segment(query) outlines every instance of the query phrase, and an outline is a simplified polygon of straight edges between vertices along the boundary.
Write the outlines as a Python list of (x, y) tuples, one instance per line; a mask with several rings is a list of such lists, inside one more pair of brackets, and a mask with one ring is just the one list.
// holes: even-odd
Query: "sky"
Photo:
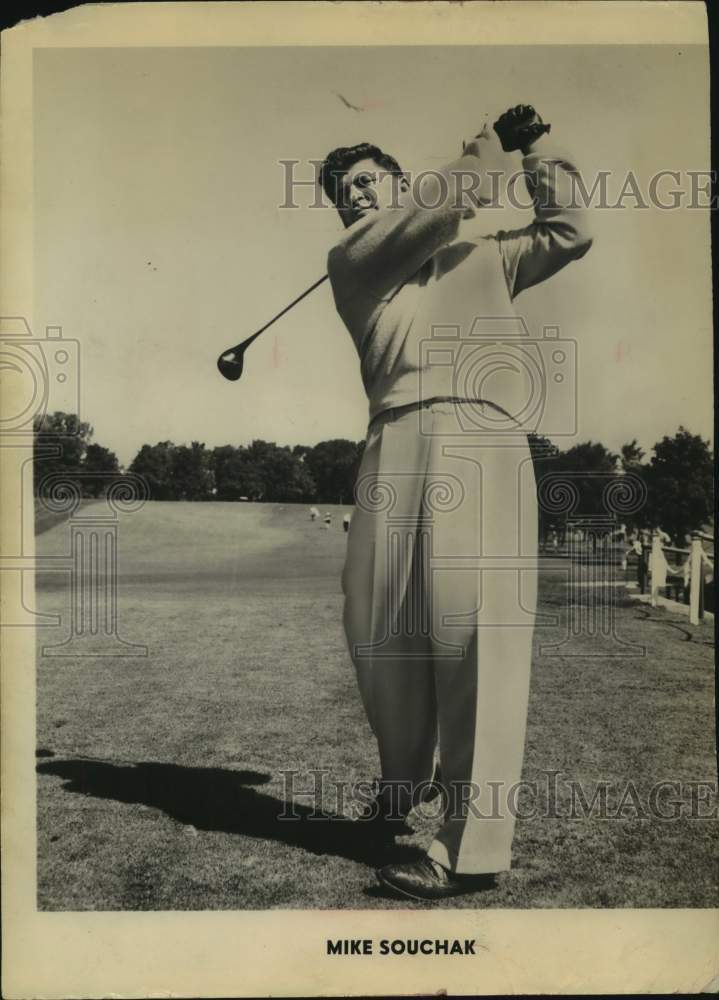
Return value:
[[(360, 440), (366, 433), (367, 409), (355, 347), (337, 315), (326, 283), (251, 346), (241, 382), (225, 382), (214, 367), (218, 353), (248, 336), (325, 272), (327, 252), (343, 230), (332, 207), (309, 209), (314, 195), (306, 188), (297, 194), (301, 209), (283, 209), (285, 172), (281, 160), (298, 159), (297, 176), (309, 180), (314, 161), (336, 146), (370, 140), (393, 153), (407, 169), (438, 166), (458, 156), (462, 139), (515, 103), (533, 103), (588, 176), (611, 170), (610, 191), (618, 194), (627, 171), (633, 170), (644, 190), (656, 170), (708, 170), (708, 80), (703, 47), (648, 46), (62, 49), (36, 50), (34, 72), (34, 331), (61, 325), (64, 339), (79, 342), (79, 414), (93, 425), (96, 439), (128, 464), (143, 443), (245, 444), (256, 438), (292, 445), (339, 437)], [(549, 324), (577, 343), (577, 436), (556, 440), (562, 447), (592, 439), (615, 449), (635, 437), (645, 449), (682, 424), (694, 433), (713, 437), (711, 282), (708, 212), (629, 208), (592, 211), (593, 247), (587, 256), (515, 301), (534, 338)], [(70, 384), (54, 387), (50, 408), (74, 409)], [(522, 166), (517, 156), (506, 158), (510, 170)], [(349, 109), (338, 94), (364, 111)]]

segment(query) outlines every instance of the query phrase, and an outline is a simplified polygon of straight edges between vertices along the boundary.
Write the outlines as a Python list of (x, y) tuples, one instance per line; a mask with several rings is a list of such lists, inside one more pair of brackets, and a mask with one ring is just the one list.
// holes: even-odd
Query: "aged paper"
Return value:
[[(311, 211), (310, 166), (334, 147), (372, 140), (414, 168), (437, 169), (506, 108), (531, 100), (593, 181), (605, 170), (607, 205), (594, 204), (592, 252), (526, 299), (529, 324), (576, 339), (579, 416), (570, 443), (601, 438), (615, 450), (634, 437), (647, 447), (681, 424), (705, 438), (712, 430), (708, 59), (705, 9), (701, 3), (344, 3), (88, 5), (8, 30), (2, 38), (2, 441), (2, 789), (3, 992), (8, 997), (240, 996), (700, 992), (719, 986), (716, 855), (693, 881), (679, 863), (677, 894), (647, 899), (610, 850), (616, 825), (586, 844), (585, 889), (553, 894), (552, 839), (537, 846), (537, 863), (548, 875), (499, 904), (405, 905), (376, 896), (367, 859), (337, 850), (353, 881), (345, 887), (333, 853), (291, 834), (267, 855), (245, 855), (232, 829), (183, 810), (183, 796), (235, 794), (227, 775), (245, 775), (240, 798), (249, 811), (269, 808), (259, 785), (297, 762), (270, 752), (303, 717), (282, 701), (287, 679), (266, 679), (267, 702), (248, 710), (241, 673), (197, 684), (223, 642), (257, 650), (290, 621), (247, 625), (231, 596), (244, 557), (214, 592), (202, 573), (190, 526), (167, 515), (161, 532), (127, 555), (150, 583), (144, 600), (123, 601), (105, 634), (124, 648), (83, 662), (43, 646), (66, 591), (33, 589), (37, 553), (68, 575), (74, 555), (34, 537), (32, 407), (79, 413), (127, 469), (141, 445), (165, 441), (247, 444), (256, 439), (291, 445), (366, 435), (367, 405), (354, 351), (325, 288), (304, 305), (304, 341), (279, 325), (252, 348), (241, 388), (221, 381), (214, 362), (320, 277), (340, 230), (330, 207)], [(319, 591), (305, 632), (321, 671), (327, 641), (341, 663), (339, 579), (334, 593)], [(360, 719), (360, 703), (316, 704), (316, 719), (337, 718), (330, 747), (309, 722), (295, 742), (319, 741), (317, 767), (342, 756), (345, 716)], [(700, 757), (678, 777), (695, 786), (693, 805), (716, 825), (716, 775)], [(119, 560), (122, 590), (123, 531), (134, 515), (132, 488), (95, 530)], [(259, 593), (268, 593), (286, 569), (263, 550), (261, 536), (250, 555)], [(180, 840), (154, 840), (158, 854), (148, 861), (141, 842), (170, 817), (183, 846), (172, 867), (162, 855)], [(475, 232), (511, 228), (527, 205), (502, 206), (475, 220)], [(160, 672), (177, 668), (194, 685), (185, 705), (157, 708), (172, 686)], [(408, 941), (473, 942), (464, 954), (406, 954)], [(227, 722), (235, 698), (239, 717), (267, 718), (251, 746)], [(170, 587), (183, 592), (166, 634), (153, 625)], [(593, 717), (571, 746), (580, 759), (602, 728)], [(339, 496), (327, 526), (337, 533), (352, 500)], [(37, 834), (46, 801), (38, 777), (61, 804)], [(191, 714), (200, 712), (207, 728), (190, 748)], [(287, 884), (315, 866), (311, 893)], [(231, 542), (212, 537), (212, 558), (220, 564)], [(154, 654), (173, 640), (177, 661), (159, 663)], [(329, 942), (360, 942), (350, 954), (330, 954)], [(165, 569), (153, 565), (153, 546), (171, 549)], [(290, 641), (280, 648), (289, 675), (297, 654)], [(201, 863), (215, 895), (195, 891)], [(602, 903), (591, 884), (601, 876), (610, 888)], [(36, 669), (49, 660), (43, 690), (36, 692)], [(263, 829), (250, 823), (238, 832), (262, 841)], [(643, 820), (635, 820), (635, 850), (643, 850)], [(579, 696), (584, 682), (574, 669), (568, 689)], [(113, 866), (123, 873), (125, 896), (115, 891)], [(125, 707), (107, 715), (111, 688)], [(569, 820), (558, 831), (564, 841), (577, 829)], [(31, 361), (17, 368), (18, 343)], [(200, 604), (216, 621), (193, 617)], [(74, 836), (79, 848), (57, 853)]]

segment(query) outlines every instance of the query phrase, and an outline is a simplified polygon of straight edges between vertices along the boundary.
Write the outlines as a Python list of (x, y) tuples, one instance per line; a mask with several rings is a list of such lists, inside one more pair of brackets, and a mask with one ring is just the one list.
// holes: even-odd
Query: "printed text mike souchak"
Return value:
[(476, 939), (382, 939), (376, 942), (371, 939), (326, 939), (326, 954), (331, 955), (349, 956), (382, 955), (475, 955)]

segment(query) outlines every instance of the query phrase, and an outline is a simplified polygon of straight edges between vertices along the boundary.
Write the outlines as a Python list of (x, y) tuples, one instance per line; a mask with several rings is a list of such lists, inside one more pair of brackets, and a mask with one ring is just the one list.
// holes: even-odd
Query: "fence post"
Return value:
[(650, 589), (651, 597), (651, 607), (657, 607), (658, 588), (656, 584), (657, 570), (662, 553), (662, 549), (659, 535), (656, 531), (652, 533), (651, 566)]
[(701, 603), (700, 599), (702, 584), (702, 549), (701, 540), (698, 534), (693, 534), (691, 541), (690, 568), (690, 623), (698, 626), (701, 612)]

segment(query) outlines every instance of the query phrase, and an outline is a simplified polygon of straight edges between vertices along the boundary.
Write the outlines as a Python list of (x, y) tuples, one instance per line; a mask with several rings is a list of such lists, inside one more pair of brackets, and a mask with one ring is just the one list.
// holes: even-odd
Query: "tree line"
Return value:
[[(126, 470), (144, 477), (152, 500), (209, 501), (308, 502), (352, 505), (354, 485), (365, 444), (344, 439), (332, 439), (310, 446), (282, 446), (258, 439), (245, 446), (224, 445), (209, 449), (197, 440), (188, 445), (166, 441), (142, 445)], [(123, 471), (114, 452), (93, 442), (94, 429), (75, 415), (57, 412), (35, 422), (34, 492), (39, 493), (50, 487), (49, 475), (60, 473), (75, 482), (85, 497), (101, 496), (115, 477), (119, 477)]]
[[(649, 458), (634, 439), (623, 445), (616, 454), (599, 442), (584, 442), (562, 451), (547, 438), (531, 435), (535, 472), (540, 489), (540, 531), (544, 536), (552, 529), (561, 529), (566, 520), (554, 514), (542, 500), (542, 482), (546, 486), (553, 481), (569, 482), (577, 493), (576, 511), (581, 517), (615, 513), (618, 521), (624, 524), (628, 532), (661, 527), (678, 547), (684, 546), (690, 534), (713, 523), (714, 501), (714, 460), (709, 442), (680, 426), (673, 436), (665, 436), (653, 446)], [(614, 486), (613, 502), (607, 502), (607, 485)], [(636, 505), (630, 501), (627, 509), (622, 506), (629, 495), (636, 498)], [(622, 498), (621, 484), (625, 477), (626, 489)]]
[[(153, 500), (212, 501), (298, 502), (352, 505), (354, 486), (365, 443), (333, 438), (311, 446), (283, 446), (261, 440), (238, 446), (227, 444), (209, 449), (198, 441), (179, 445), (169, 441), (143, 445), (126, 470), (144, 477)], [(660, 526), (681, 546), (687, 534), (713, 521), (713, 459), (709, 442), (680, 426), (676, 433), (655, 443), (649, 458), (634, 440), (623, 445), (616, 454), (599, 442), (587, 441), (561, 451), (548, 437), (530, 435), (536, 479), (540, 484), (561, 480), (571, 483), (577, 496), (576, 511), (582, 515), (605, 514), (605, 488), (610, 478), (630, 474), (643, 485), (646, 497), (637, 509), (618, 517), (630, 529)], [(58, 473), (75, 480), (84, 497), (100, 497), (114, 478), (123, 473), (115, 453), (93, 441), (93, 428), (75, 415), (57, 412), (35, 422), (35, 493), (41, 492), (49, 474)], [(540, 501), (540, 530), (543, 534), (562, 524), (563, 519)]]

